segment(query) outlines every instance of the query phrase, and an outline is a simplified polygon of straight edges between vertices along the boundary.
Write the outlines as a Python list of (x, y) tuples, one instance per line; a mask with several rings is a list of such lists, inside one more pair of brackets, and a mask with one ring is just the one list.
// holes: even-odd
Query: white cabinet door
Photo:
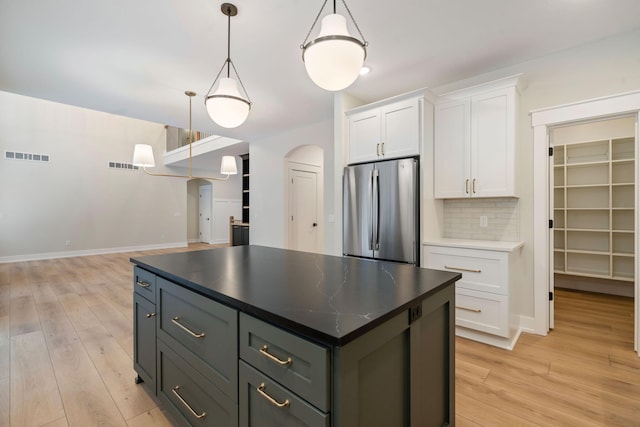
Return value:
[(422, 110), (420, 104), (420, 97), (399, 101), (357, 112), (349, 116), (349, 164), (388, 159), (416, 156), (420, 154), (420, 143), (422, 132)]
[(349, 117), (349, 163), (357, 163), (378, 160), (381, 141), (381, 109), (372, 109), (355, 114)]
[(421, 133), (421, 111), (419, 99), (415, 98), (398, 102), (382, 107), (381, 120), (382, 141), (381, 152), (382, 156), (386, 159), (407, 157), (419, 155), (420, 139)]
[(487, 197), (515, 196), (514, 181), (515, 149), (515, 88), (507, 88), (472, 97), (471, 102), (471, 175), (472, 179), (471, 190), (472, 196)]
[(514, 86), (438, 103), (435, 108), (435, 155), (434, 178), (436, 198), (492, 197), (515, 197), (515, 152), (516, 90)]
[(470, 151), (469, 147), (470, 133), (470, 100), (463, 99), (444, 103), (437, 104), (435, 108), (435, 161), (434, 170), (435, 198), (454, 198), (469, 197), (469, 161)]

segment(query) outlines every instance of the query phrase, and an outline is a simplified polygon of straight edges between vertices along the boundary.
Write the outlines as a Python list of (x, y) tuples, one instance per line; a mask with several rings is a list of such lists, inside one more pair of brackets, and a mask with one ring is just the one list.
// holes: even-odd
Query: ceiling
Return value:
[[(222, 1), (200, 0), (0, 0), (0, 90), (180, 127), (188, 127), (188, 101), (183, 91), (195, 90), (192, 128), (249, 141), (332, 117), (333, 95), (313, 85), (305, 73), (300, 46), (322, 4), (321, 0), (235, 0), (240, 13), (231, 20), (231, 57), (254, 105), (246, 123), (232, 131), (218, 127), (207, 117), (203, 98), (226, 58), (227, 18), (219, 11)], [(358, 79), (347, 91), (364, 101), (373, 101), (426, 86), (434, 87), (606, 37), (640, 28), (640, 0), (393, 0), (348, 0), (348, 5), (369, 44), (367, 61), (373, 72)], [(344, 14), (343, 4), (338, 0), (338, 12)]]

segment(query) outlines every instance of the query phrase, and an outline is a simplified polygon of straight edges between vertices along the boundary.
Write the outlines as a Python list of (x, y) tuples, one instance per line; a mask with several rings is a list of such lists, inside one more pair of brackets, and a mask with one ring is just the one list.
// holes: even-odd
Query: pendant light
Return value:
[[(223, 65), (211, 86), (205, 98), (205, 104), (209, 115), (214, 122), (219, 125), (226, 128), (234, 128), (242, 124), (248, 116), (251, 106), (251, 102), (232, 61), (230, 55), (230, 24), (231, 16), (236, 16), (238, 12), (236, 5), (224, 2), (221, 6), (222, 13), (228, 17), (228, 30), (227, 57)], [(225, 68), (226, 66), (226, 77), (219, 78)], [(238, 79), (231, 77), (231, 68)], [(239, 83), (244, 95), (239, 92), (238, 83)], [(218, 84), (216, 90), (211, 93), (217, 82)]]
[(222, 156), (220, 173), (227, 176), (222, 178), (218, 177), (211, 177), (193, 176), (192, 171), (192, 146), (193, 142), (192, 121), (192, 98), (197, 93), (190, 91), (185, 91), (185, 95), (189, 96), (189, 175), (161, 174), (152, 173), (147, 170), (147, 167), (155, 167), (154, 156), (152, 146), (145, 144), (135, 144), (132, 164), (143, 168), (144, 172), (152, 176), (174, 177), (192, 179), (217, 180), (228, 180), (229, 176), (237, 174), (237, 170), (236, 161), (234, 156)]
[(325, 0), (304, 41), (300, 47), (303, 51), (302, 57), (308, 74), (312, 81), (321, 88), (331, 91), (339, 91), (351, 85), (358, 77), (366, 56), (366, 49), (368, 45), (344, 0), (342, 2), (362, 41), (351, 36), (348, 31), (345, 17), (336, 13), (336, 0), (333, 0), (333, 14), (326, 15), (322, 20), (320, 31), (318, 37), (308, 42), (309, 37), (327, 3)]

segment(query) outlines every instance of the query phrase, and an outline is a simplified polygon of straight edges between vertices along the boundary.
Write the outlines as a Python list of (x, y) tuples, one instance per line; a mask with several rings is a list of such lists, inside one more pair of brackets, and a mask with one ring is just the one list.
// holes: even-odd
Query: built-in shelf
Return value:
[(240, 156), (242, 160), (242, 204), (243, 208), (242, 213), (242, 222), (246, 224), (250, 223), (250, 213), (249, 209), (250, 201), (250, 173), (249, 154), (245, 154)]
[(635, 141), (633, 137), (558, 145), (554, 147), (554, 185), (553, 190), (554, 212), (554, 272), (559, 273), (634, 282), (635, 256), (634, 214), (635, 200)]

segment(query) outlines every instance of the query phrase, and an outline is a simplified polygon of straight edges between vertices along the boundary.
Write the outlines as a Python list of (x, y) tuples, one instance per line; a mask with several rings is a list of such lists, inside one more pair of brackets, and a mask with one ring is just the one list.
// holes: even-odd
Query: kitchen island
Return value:
[(384, 262), (307, 253), (257, 246), (239, 246), (208, 250), (132, 258), (134, 269), (134, 365), (139, 381), (160, 398), (180, 422), (186, 425), (273, 426), (421, 426), (454, 424), (454, 284), (461, 274)]

